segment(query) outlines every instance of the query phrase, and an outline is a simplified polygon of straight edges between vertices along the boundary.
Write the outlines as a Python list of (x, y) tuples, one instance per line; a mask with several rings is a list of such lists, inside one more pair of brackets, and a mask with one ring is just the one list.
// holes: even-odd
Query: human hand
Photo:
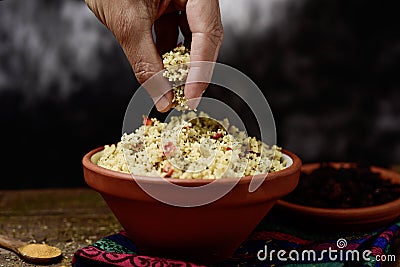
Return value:
[[(185, 39), (185, 46), (190, 47), (191, 53), (190, 58), (191, 62), (206, 61), (214, 62), (217, 58), (223, 36), (223, 31), (218, 0), (86, 0), (87, 5), (101, 22), (112, 32), (124, 51), (134, 71), (137, 80), (142, 84), (155, 74), (163, 70), (163, 65), (159, 54), (170, 50), (176, 46), (180, 27)], [(146, 88), (155, 103), (157, 110), (164, 112), (170, 109), (172, 105), (172, 91), (166, 92), (159, 87)], [(189, 101), (189, 106), (194, 109), (197, 101), (191, 104), (190, 100), (199, 98), (207, 87), (207, 83), (191, 83), (185, 85), (185, 96)], [(196, 76), (200, 76), (200, 68), (191, 68), (187, 79), (196, 81)], [(153, 41), (152, 29), (154, 23), (157, 45)]]

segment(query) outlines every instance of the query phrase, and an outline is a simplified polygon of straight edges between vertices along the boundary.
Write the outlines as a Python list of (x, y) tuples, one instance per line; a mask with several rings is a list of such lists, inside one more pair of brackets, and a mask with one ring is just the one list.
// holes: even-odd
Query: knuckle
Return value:
[(153, 64), (147, 62), (141, 61), (139, 61), (133, 64), (134, 73), (139, 83), (143, 83), (155, 74), (154, 68)]
[(219, 47), (221, 44), (223, 39), (223, 35), (224, 35), (222, 28), (221, 30), (214, 30), (208, 33), (207, 35), (209, 40), (215, 47)]
[(207, 34), (208, 35), (210, 40), (214, 45), (219, 46), (222, 42), (224, 34), (223, 26), (222, 25), (219, 20), (219, 22), (215, 22)]
[(218, 41), (221, 42), (223, 40), (224, 32), (223, 27), (218, 27), (213, 33), (213, 34)]

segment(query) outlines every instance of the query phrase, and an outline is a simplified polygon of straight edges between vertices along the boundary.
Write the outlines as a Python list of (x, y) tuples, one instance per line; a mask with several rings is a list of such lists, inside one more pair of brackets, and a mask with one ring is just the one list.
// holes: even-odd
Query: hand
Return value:
[[(159, 54), (170, 50), (177, 45), (178, 29), (179, 26), (185, 38), (185, 45), (191, 49), (191, 62), (202, 61), (216, 61), (223, 37), (223, 31), (218, 0), (85, 0), (88, 6), (96, 16), (114, 35), (122, 47), (133, 69), (138, 82), (143, 83), (155, 74), (163, 70), (163, 65)], [(172, 104), (172, 92), (164, 92), (160, 89), (152, 89), (146, 88), (153, 99), (158, 110), (164, 112), (170, 109)], [(208, 85), (204, 83), (193, 83), (185, 85), (185, 95), (188, 100), (200, 97)], [(189, 73), (188, 80), (196, 76), (197, 68), (192, 68)], [(152, 31), (153, 23), (155, 29), (157, 46), (153, 40)]]

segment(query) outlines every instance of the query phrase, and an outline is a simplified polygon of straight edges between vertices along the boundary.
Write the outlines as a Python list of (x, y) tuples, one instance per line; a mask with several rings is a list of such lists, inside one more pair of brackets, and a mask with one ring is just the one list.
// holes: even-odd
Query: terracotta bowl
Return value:
[[(400, 197), (399, 199), (380, 205), (358, 208), (335, 208), (337, 209), (322, 208), (300, 205), (289, 202), (283, 200), (279, 200), (275, 208), (281, 215), (295, 218), (305, 226), (314, 230), (320, 228), (325, 230), (354, 231), (371, 230), (380, 227), (386, 226), (400, 216)], [(400, 184), (400, 173), (395, 172), (387, 169), (372, 166), (371, 171), (379, 173), (382, 179), (388, 179), (393, 183)], [(302, 165), (301, 172), (309, 173), (320, 166), (319, 163), (310, 163)], [(348, 167), (352, 165), (351, 163), (336, 162), (329, 165), (337, 168), (342, 167)]]
[[(161, 178), (141, 177), (135, 177), (136, 181), (130, 175), (113, 171), (97, 166), (92, 160), (94, 155), (103, 149), (102, 147), (93, 150), (86, 154), (83, 159), (84, 175), (86, 183), (100, 193), (122, 226), (143, 254), (188, 260), (200, 263), (211, 263), (220, 261), (230, 257), (269, 211), (279, 198), (291, 192), (297, 185), (300, 172), (301, 160), (294, 154), (288, 151), (283, 151), (284, 155), (292, 164), (283, 170), (269, 174), (259, 188), (251, 194), (248, 189), (252, 177), (242, 177), (234, 188), (221, 198), (206, 205), (194, 207), (179, 207), (163, 203), (151, 197), (140, 188), (137, 182), (144, 183), (151, 183), (153, 187), (162, 186)], [(207, 184), (214, 181), (210, 179), (194, 180), (167, 179), (173, 183), (185, 187), (195, 187)], [(194, 197), (188, 193), (187, 198)], [(223, 181), (229, 182), (229, 178)]]

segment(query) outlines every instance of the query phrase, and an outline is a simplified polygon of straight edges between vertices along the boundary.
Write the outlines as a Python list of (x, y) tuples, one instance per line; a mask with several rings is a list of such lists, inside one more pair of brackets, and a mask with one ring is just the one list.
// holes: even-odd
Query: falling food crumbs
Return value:
[(54, 258), (59, 257), (61, 254), (61, 250), (55, 247), (49, 246), (45, 244), (29, 244), (22, 247), (18, 248), (21, 254), (22, 254), (28, 257), (35, 258), (45, 258), (43, 259)]
[(189, 72), (190, 55), (190, 51), (182, 45), (181, 45), (166, 53), (162, 56), (164, 68), (166, 69), (162, 76), (166, 77), (173, 85), (173, 98), (172, 102), (176, 110), (188, 110), (187, 100), (184, 95), (185, 82)]

